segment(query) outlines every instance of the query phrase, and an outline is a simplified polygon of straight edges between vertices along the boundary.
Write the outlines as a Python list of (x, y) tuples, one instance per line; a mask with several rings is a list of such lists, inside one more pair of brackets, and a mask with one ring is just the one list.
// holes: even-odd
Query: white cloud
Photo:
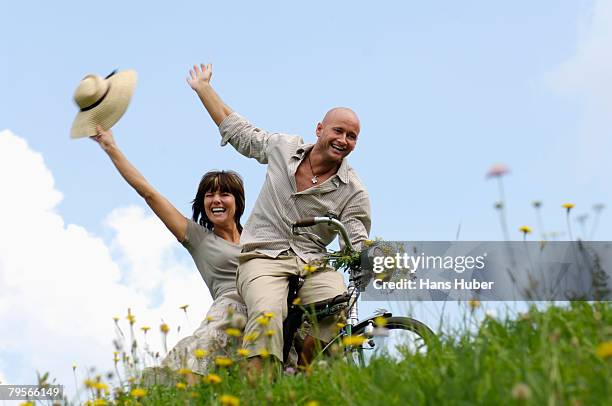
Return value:
[(115, 231), (116, 236), (113, 241), (111, 249), (121, 253), (122, 262), (131, 270), (128, 283), (149, 293), (156, 288), (164, 272), (164, 253), (168, 253), (177, 244), (177, 240), (165, 228), (162, 222), (155, 217), (146, 215), (142, 207), (132, 207), (114, 209), (106, 219), (106, 224)]
[(608, 0), (597, 0), (590, 11), (580, 22), (580, 28), (579, 37), (575, 53), (555, 69), (548, 77), (550, 83), (554, 89), (567, 96), (577, 96), (584, 106), (584, 115), (579, 166), (584, 176), (590, 176), (601, 171), (602, 167), (609, 167), (608, 152), (612, 146), (610, 134), (612, 130), (612, 54), (612, 2)]
[(603, 103), (609, 106), (612, 99), (610, 92), (612, 88), (612, 55), (609, 51), (612, 43), (612, 2), (599, 0), (594, 3), (593, 7), (580, 23), (580, 29), (577, 49), (573, 55), (559, 66), (552, 76), (553, 83), (559, 90), (578, 93), (588, 98), (587, 103)]
[[(161, 317), (174, 328), (169, 337), (169, 346), (177, 341), (176, 325), (183, 324), (183, 334), (195, 328), (211, 301), (201, 277), (180, 246), (159, 220), (138, 207), (119, 208), (113, 211), (104, 222), (116, 233), (110, 245), (78, 225), (66, 224), (56, 208), (63, 196), (55, 187), (53, 177), (40, 154), (31, 150), (23, 139), (6, 130), (0, 133), (0, 225), (0, 319), (2, 323), (2, 339), (0, 345), (0, 371), (5, 372), (4, 378), (13, 382), (30, 383), (34, 381), (36, 370), (49, 372), (73, 391), (72, 364), (77, 363), (82, 378), (86, 367), (96, 366), (101, 373), (111, 369), (114, 332), (112, 316), (119, 315), (125, 327), (126, 308), (131, 307), (139, 327), (146, 324), (152, 327), (148, 342), (159, 348), (158, 328)], [(178, 307), (183, 304), (191, 304), (191, 326), (185, 326), (185, 317)]]

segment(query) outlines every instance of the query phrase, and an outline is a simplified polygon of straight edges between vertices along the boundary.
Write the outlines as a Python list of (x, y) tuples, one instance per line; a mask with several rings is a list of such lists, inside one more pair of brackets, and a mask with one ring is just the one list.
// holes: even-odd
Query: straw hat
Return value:
[(80, 110), (73, 123), (71, 131), (71, 138), (78, 138), (96, 135), (96, 125), (100, 125), (105, 129), (110, 129), (125, 113), (135, 88), (137, 77), (136, 73), (133, 69), (120, 72), (114, 71), (105, 78), (92, 74), (85, 76), (81, 81), (74, 94), (74, 100)]

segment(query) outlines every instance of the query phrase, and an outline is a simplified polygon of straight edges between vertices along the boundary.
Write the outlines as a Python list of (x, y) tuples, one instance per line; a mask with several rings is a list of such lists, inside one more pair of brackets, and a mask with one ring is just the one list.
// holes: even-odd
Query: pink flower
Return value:
[(496, 164), (491, 167), (487, 173), (487, 178), (496, 177), (500, 177), (508, 173), (509, 169), (506, 165), (502, 164)]

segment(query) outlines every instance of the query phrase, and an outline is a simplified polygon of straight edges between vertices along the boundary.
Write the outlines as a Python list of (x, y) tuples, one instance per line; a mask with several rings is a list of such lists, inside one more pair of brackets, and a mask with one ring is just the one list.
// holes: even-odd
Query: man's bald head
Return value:
[(356, 113), (352, 109), (345, 107), (336, 107), (329, 110), (324, 117), (322, 121), (324, 125), (334, 119), (350, 120), (354, 125), (355, 123), (358, 129), (360, 126), (360, 122), (358, 117)]
[(348, 108), (344, 107), (337, 107), (328, 111), (321, 122), (317, 124), (316, 133), (318, 138), (314, 150), (316, 155), (320, 153), (324, 161), (339, 164), (343, 158), (347, 156), (355, 147), (360, 130), (360, 122), (355, 112)]

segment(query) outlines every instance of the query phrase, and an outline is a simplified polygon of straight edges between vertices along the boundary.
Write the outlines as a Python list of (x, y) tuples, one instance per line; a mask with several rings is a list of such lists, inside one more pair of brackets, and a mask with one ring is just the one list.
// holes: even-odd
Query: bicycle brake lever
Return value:
[(324, 249), (327, 247), (323, 240), (317, 235), (313, 233), (309, 232), (300, 232), (294, 229), (293, 232), (294, 235), (303, 236), (307, 237), (309, 239), (320, 247)]

